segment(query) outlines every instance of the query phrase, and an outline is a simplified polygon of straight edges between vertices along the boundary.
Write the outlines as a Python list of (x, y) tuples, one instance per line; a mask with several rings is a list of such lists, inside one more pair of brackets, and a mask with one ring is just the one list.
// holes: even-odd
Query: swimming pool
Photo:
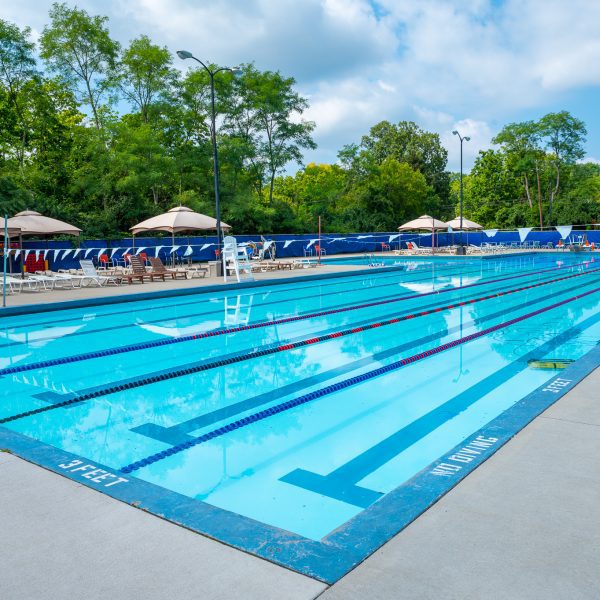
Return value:
[[(567, 254), (530, 254), (503, 258), (394, 258), (395, 267), (334, 278), (262, 285), (256, 287), (4, 317), (0, 321), (0, 445), (81, 482), (224, 541), (326, 581), (334, 581), (411, 520), (588, 372), (600, 339), (600, 264), (593, 257)], [(548, 367), (548, 359), (577, 361), (565, 371)]]

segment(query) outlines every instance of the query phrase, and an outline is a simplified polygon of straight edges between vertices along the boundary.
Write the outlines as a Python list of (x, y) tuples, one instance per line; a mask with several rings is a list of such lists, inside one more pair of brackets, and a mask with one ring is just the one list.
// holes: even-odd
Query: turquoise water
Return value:
[[(600, 264), (587, 255), (530, 255), (492, 259), (389, 259), (404, 270), (362, 273), (356, 276), (178, 297), (0, 319), (0, 369), (138, 344), (151, 347), (3, 375), (0, 396), (0, 418), (48, 406), (89, 390), (102, 390), (99, 397), (7, 422), (4, 427), (117, 470), (265, 409), (519, 317), (526, 318), (458, 346), (238, 428), (123, 475), (138, 478), (210, 504), (318, 541), (404, 482), (558, 373), (528, 367), (531, 358), (580, 358), (600, 341), (600, 278)], [(154, 342), (254, 324), (265, 326), (160, 346)], [(172, 376), (181, 367), (233, 357), (238, 361), (197, 372)], [(167, 374), (169, 379), (109, 393), (105, 390), (123, 382), (144, 380), (154, 374)], [(310, 340), (344, 331), (345, 335), (260, 355), (258, 351)], [(365, 326), (421, 312), (428, 314), (365, 330)], [(293, 321), (268, 324), (288, 317), (301, 317)], [(534, 315), (530, 314), (561, 302), (565, 303)]]

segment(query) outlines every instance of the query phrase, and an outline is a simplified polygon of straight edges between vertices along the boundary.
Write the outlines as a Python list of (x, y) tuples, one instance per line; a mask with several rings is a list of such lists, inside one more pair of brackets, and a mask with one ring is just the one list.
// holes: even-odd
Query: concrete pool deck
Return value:
[(258, 599), (389, 600), (520, 599), (587, 600), (597, 597), (600, 586), (598, 559), (600, 552), (600, 470), (597, 458), (600, 452), (600, 369), (595, 370), (417, 519), (332, 587), (229, 547), (137, 509), (11, 455), (0, 452), (0, 529), (3, 533), (0, 548), (0, 597), (10, 600), (56, 600), (67, 598), (127, 600), (136, 599)]

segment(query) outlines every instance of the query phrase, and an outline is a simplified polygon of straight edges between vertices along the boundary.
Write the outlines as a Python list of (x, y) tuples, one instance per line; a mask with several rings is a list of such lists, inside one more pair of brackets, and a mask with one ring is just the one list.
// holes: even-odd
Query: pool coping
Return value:
[[(411, 478), (318, 542), (179, 494), (129, 475), (125, 476), (118, 470), (59, 449), (0, 426), (0, 447), (26, 460), (154, 515), (241, 550), (329, 584), (335, 583), (418, 517), (497, 451), (535, 418), (561, 398), (600, 365), (600, 346), (596, 346), (581, 358), (519, 401)], [(471, 452), (476, 447), (480, 454)]]

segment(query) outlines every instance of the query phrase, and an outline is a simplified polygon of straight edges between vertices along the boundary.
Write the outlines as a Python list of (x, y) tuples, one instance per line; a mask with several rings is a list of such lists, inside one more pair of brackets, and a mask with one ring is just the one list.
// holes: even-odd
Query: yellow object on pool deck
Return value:
[(571, 365), (575, 360), (571, 359), (549, 358), (549, 359), (540, 360), (534, 359), (528, 361), (528, 366), (532, 368), (541, 369), (563, 369)]

